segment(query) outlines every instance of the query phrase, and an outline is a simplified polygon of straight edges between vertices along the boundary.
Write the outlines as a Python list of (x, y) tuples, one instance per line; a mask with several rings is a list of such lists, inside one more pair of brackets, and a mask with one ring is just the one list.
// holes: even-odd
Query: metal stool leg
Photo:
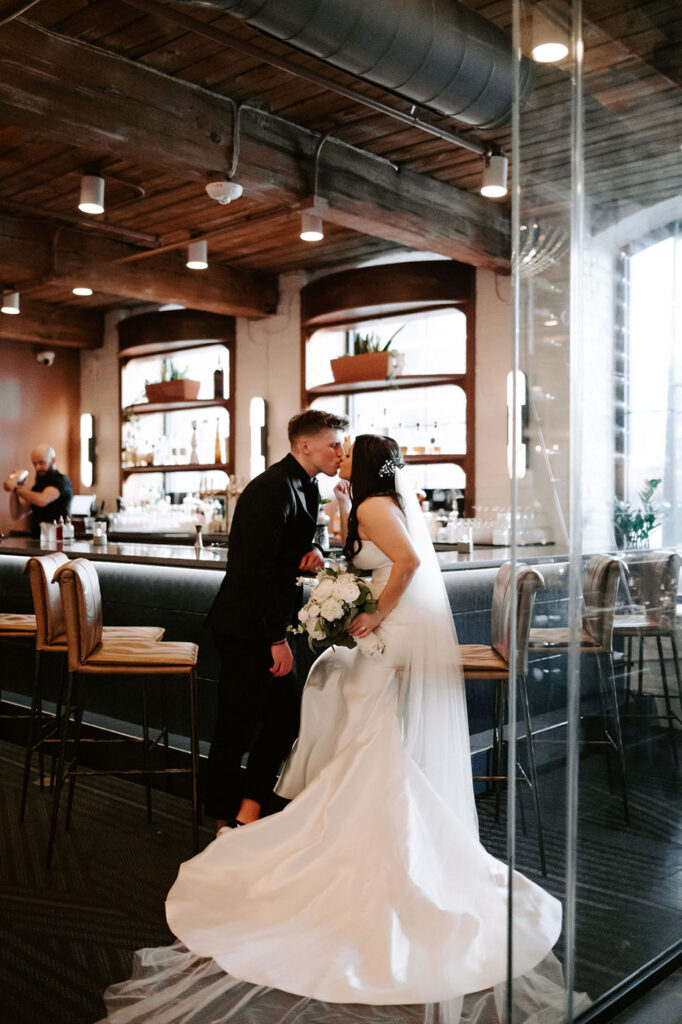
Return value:
[(192, 669), (188, 678), (190, 726), (191, 781), (192, 785), (192, 833), (195, 854), (199, 849), (199, 794), (198, 790), (199, 762), (199, 755), (197, 725), (196, 670)]
[(642, 635), (640, 638), (639, 650), (638, 673), (638, 697), (642, 697), (643, 687), (643, 672), (644, 650), (644, 638)]
[(46, 864), (47, 868), (51, 867), (59, 808), (59, 803), (64, 780), (64, 769), (70, 717), (73, 698), (74, 682), (74, 673), (68, 672), (62, 718), (60, 723), (58, 752), (53, 791), (50, 827), (48, 840)]
[[(625, 755), (621, 727), (613, 661), (612, 656), (608, 654), (608, 681), (612, 698), (616, 747), (621, 778), (623, 805), (624, 816), (626, 824), (630, 823), (626, 772)], [(603, 656), (599, 655), (599, 660)]]
[(671, 743), (673, 759), (676, 766), (679, 765), (676, 740), (676, 731), (674, 727), (674, 716), (671, 703), (666, 671), (665, 662), (661, 636), (656, 636), (661, 673), (661, 677), (665, 704), (669, 738)]
[(80, 676), (76, 681), (76, 697), (74, 719), (74, 731), (73, 735), (74, 747), (72, 758), (67, 769), (67, 774), (69, 778), (69, 783), (67, 803), (65, 818), (65, 829), (68, 830), (70, 826), (73, 803), (77, 778), (76, 773), (79, 761), (80, 739), (84, 699), (85, 680)]
[(526, 742), (533, 800), (535, 814), (538, 843), (538, 848), (542, 874), (546, 877), (547, 873), (544, 839), (540, 808), (538, 784), (531, 719), (526, 680), (525, 676), (519, 676), (518, 680), (524, 715), (526, 732)]
[[(35, 650), (34, 679), (31, 708), (30, 727), (25, 760), (19, 818), (20, 823), (24, 821), (30, 775), (32, 758), (36, 745), (36, 735), (40, 734), (42, 722), (36, 723), (40, 698), (41, 676), (41, 651)], [(41, 789), (43, 785), (42, 775), (43, 767), (41, 758), (39, 765)]]
[(495, 693), (495, 721), (494, 738), (495, 748), (493, 773), (495, 777), (494, 783), (495, 791), (495, 821), (499, 822), (501, 802), (501, 778), (503, 774), (504, 728), (507, 693), (505, 681), (498, 680)]
[(673, 657), (673, 662), (675, 670), (678, 689), (679, 698), (682, 712), (682, 676), (680, 670), (680, 665), (677, 644), (674, 630), (670, 635)]
[(149, 727), (148, 716), (148, 703), (147, 680), (144, 679), (142, 685), (142, 719), (143, 741), (143, 767), (145, 774), (146, 802), (147, 818), (148, 825), (152, 823), (152, 800), (151, 789)]
[(609, 792), (612, 796), (614, 792), (613, 780), (611, 766), (610, 749), (612, 742), (610, 735), (608, 721), (608, 714), (606, 700), (606, 694), (603, 673), (603, 667), (601, 663), (601, 655), (597, 655), (597, 678), (603, 730), (605, 739), (604, 751), (606, 762), (607, 780)]

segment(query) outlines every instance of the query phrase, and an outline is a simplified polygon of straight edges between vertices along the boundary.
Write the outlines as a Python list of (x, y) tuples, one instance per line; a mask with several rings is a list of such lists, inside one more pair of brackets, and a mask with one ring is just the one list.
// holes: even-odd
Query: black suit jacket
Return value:
[(290, 454), (250, 482), (237, 502), (229, 536), (226, 574), (205, 623), (218, 636), (272, 643), (286, 637), (286, 627), (292, 623), (300, 598), (296, 580), (301, 559), (311, 548), (317, 520), (317, 498), (305, 494), (310, 478), (294, 457)]

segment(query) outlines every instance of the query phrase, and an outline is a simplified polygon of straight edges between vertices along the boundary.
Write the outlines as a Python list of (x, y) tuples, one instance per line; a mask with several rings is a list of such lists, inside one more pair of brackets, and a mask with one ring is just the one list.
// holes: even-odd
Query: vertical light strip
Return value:
[(93, 483), (93, 465), (91, 459), (91, 439), (93, 436), (93, 416), (88, 413), (83, 413), (80, 418), (80, 474), (82, 487), (90, 487)]
[[(514, 597), (511, 606), (510, 624), (511, 642), (508, 692), (507, 807), (507, 857), (508, 863), (507, 886), (507, 979), (505, 990), (505, 1023), (512, 1024), (514, 977), (513, 921), (514, 917), (514, 873), (516, 865), (516, 767), (517, 753), (516, 734), (517, 681), (516, 676), (517, 648), (517, 603)], [(520, 346), (520, 279), (519, 266), (521, 193), (520, 188), (520, 112), (521, 90), (520, 86), (521, 38), (521, 0), (513, 0), (512, 45), (513, 49), (512, 72), (513, 76), (512, 105), (512, 193), (511, 197), (512, 285), (511, 301), (512, 307), (512, 405), (515, 410), (519, 401), (517, 396)], [(512, 449), (510, 495), (511, 521), (511, 559), (512, 579), (514, 583), (517, 566), (518, 522), (518, 496), (517, 457), (519, 440), (517, 416), (512, 418)]]
[(572, 0), (572, 106), (571, 145), (572, 158), (571, 177), (570, 329), (569, 464), (569, 592), (568, 623), (570, 636), (567, 670), (567, 734), (565, 948), (566, 1020), (573, 1020), (573, 994), (575, 986), (576, 946), (576, 908), (580, 692), (580, 641), (582, 622), (582, 508), (580, 476), (582, 453), (582, 377), (584, 227), (583, 47), (582, 30), (582, 0)]

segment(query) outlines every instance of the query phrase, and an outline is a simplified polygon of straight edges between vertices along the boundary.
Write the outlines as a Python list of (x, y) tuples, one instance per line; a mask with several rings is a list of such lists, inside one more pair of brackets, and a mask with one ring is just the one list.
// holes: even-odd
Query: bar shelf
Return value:
[(230, 465), (225, 463), (195, 464), (183, 463), (172, 465), (156, 465), (121, 467), (121, 472), (124, 477), (132, 474), (153, 473), (201, 472), (220, 470), (228, 474), (232, 474), (232, 469)]

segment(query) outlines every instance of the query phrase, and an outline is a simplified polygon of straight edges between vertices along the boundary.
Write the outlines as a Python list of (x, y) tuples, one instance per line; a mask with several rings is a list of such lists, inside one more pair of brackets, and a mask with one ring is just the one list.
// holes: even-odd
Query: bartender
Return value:
[(29, 471), (15, 471), (4, 482), (3, 486), (10, 494), (10, 513), (15, 520), (22, 520), (30, 516), (31, 536), (37, 539), (40, 535), (40, 523), (57, 521), (61, 518), (65, 519), (70, 512), (73, 489), (71, 481), (56, 468), (56, 457), (54, 449), (46, 443), (38, 446), (32, 451), (30, 456), (36, 475), (34, 484), (30, 489), (25, 482)]

